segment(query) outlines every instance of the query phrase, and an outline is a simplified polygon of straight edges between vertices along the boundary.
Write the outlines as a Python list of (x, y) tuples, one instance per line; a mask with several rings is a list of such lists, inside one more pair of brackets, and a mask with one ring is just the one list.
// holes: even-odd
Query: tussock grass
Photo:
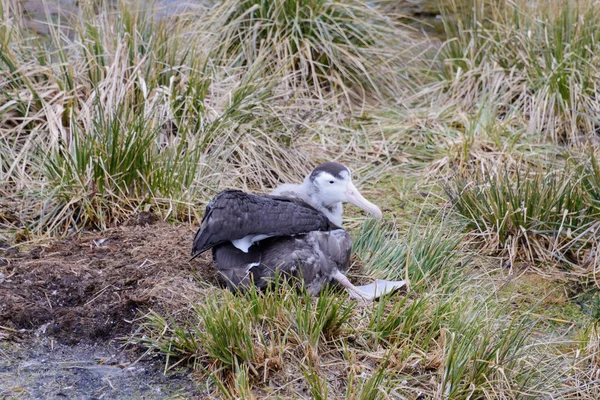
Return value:
[[(330, 289), (326, 290), (315, 300), (305, 291), (300, 291), (277, 278), (272, 286), (264, 293), (253, 287), (243, 295), (236, 295), (223, 291), (206, 299), (206, 303), (195, 306), (189, 311), (190, 319), (183, 322), (163, 317), (155, 313), (148, 313), (140, 341), (173, 359), (172, 367), (185, 361), (219, 381), (222, 391), (241, 385), (234, 375), (241, 371), (250, 383), (264, 382), (270, 375), (283, 369), (285, 353), (296, 347), (308, 364), (301, 363), (300, 367), (314, 395), (320, 393), (326, 397), (327, 386), (318, 372), (320, 348), (348, 334), (347, 322), (352, 317), (355, 303), (349, 302)], [(168, 360), (166, 368), (171, 367)]]
[(258, 62), (266, 65), (268, 73), (282, 75), (286, 84), (293, 88), (308, 89), (319, 97), (340, 94), (348, 101), (364, 101), (367, 96), (391, 97), (398, 88), (400, 67), (406, 71), (406, 64), (411, 61), (413, 48), (420, 42), (406, 29), (398, 29), (399, 24), (365, 2), (357, 0), (347, 2), (302, 0), (245, 0), (241, 1), (225, 1), (210, 10), (211, 17), (201, 22), (204, 30), (211, 32), (211, 55), (223, 65), (246, 66)]
[(445, 364), (441, 384), (439, 390), (443, 397), (452, 398), (468, 398), (474, 395), (481, 396), (487, 393), (499, 393), (505, 389), (517, 392), (521, 391), (521, 385), (531, 385), (530, 380), (535, 376), (536, 370), (522, 371), (524, 359), (523, 352), (528, 337), (535, 325), (523, 317), (516, 317), (511, 321), (499, 325), (490, 325), (488, 320), (484, 318), (477, 312), (466, 309), (467, 313), (461, 313), (459, 320), (453, 322), (445, 337), (447, 343), (444, 354)]
[(400, 236), (397, 231), (388, 226), (383, 226), (372, 220), (368, 220), (362, 226), (353, 245), (353, 251), (358, 255), (366, 270), (376, 277), (393, 280), (406, 280), (409, 286), (415, 290), (425, 290), (433, 284), (450, 281), (460, 272), (460, 265), (462, 261), (459, 246), (464, 238), (462, 234), (454, 232), (448, 233), (448, 225), (442, 224), (438, 227), (427, 226), (422, 230), (416, 226), (410, 229), (407, 235)]
[[(129, 110), (123, 110), (115, 115), (98, 117), (93, 125), (83, 132), (73, 131), (72, 142), (58, 145), (46, 161), (45, 174), (48, 178), (52, 202), (38, 221), (43, 229), (64, 231), (72, 226), (106, 227), (110, 221), (121, 220), (132, 211), (144, 207), (144, 203), (150, 203), (150, 197), (157, 203), (160, 199), (181, 198), (192, 184), (198, 167), (200, 152), (190, 148), (185, 138), (176, 146), (161, 150), (156, 140), (158, 133), (142, 115), (129, 115)], [(129, 199), (124, 205), (121, 199)]]
[[(116, 14), (108, 5), (95, 14), (86, 9), (70, 20), (73, 35), (66, 36), (56, 27), (47, 38), (28, 36), (24, 28), (4, 23), (0, 28), (4, 38), (1, 69), (5, 77), (1, 84), (8, 101), (3, 105), (0, 124), (0, 145), (3, 151), (2, 166), (3, 195), (10, 198), (19, 197), (27, 203), (18, 227), (38, 233), (62, 233), (85, 226), (102, 228), (121, 221), (133, 212), (153, 210), (177, 218), (194, 218), (193, 202), (199, 195), (212, 193), (220, 185), (241, 184), (247, 187), (268, 187), (295, 172), (295, 165), (305, 165), (306, 155), (288, 150), (300, 137), (292, 132), (302, 132), (298, 116), (285, 116), (287, 92), (277, 88), (279, 78), (258, 79), (260, 64), (244, 69), (218, 67), (205, 55), (202, 38), (194, 38), (188, 24), (182, 22), (171, 29), (168, 21), (154, 18), (151, 8), (131, 7), (126, 2), (117, 4)], [(5, 19), (21, 11), (16, 6), (3, 9)], [(225, 175), (219, 174), (228, 166), (237, 172)], [(271, 136), (270, 131), (281, 130), (279, 138)]]
[[(409, 362), (411, 358), (415, 357), (415, 353), (427, 354), (435, 350), (443, 327), (455, 310), (451, 303), (446, 299), (439, 299), (434, 296), (425, 295), (419, 298), (412, 299), (407, 297), (401, 299), (385, 298), (373, 306), (366, 329), (371, 345), (383, 345), (403, 350), (399, 353), (403, 356), (396, 360), (399, 362)], [(430, 362), (431, 360), (426, 357), (423, 361)]]
[(451, 2), (449, 17), (445, 19), (445, 29), (448, 39), (444, 44), (440, 59), (440, 80), (445, 90), (452, 92), (452, 97), (469, 106), (474, 105), (492, 94), (493, 102), (502, 107), (503, 121), (518, 121), (527, 127), (526, 132), (557, 143), (570, 143), (575, 145), (592, 140), (597, 130), (597, 117), (594, 111), (598, 109), (595, 82), (599, 74), (598, 61), (599, 14), (596, 3), (589, 1), (576, 1), (566, 0), (534, 3), (519, 0), (506, 2), (476, 1), (472, 7), (460, 8), (460, 2)]
[(351, 373), (348, 379), (348, 384), (346, 392), (346, 398), (351, 399), (364, 399), (373, 400), (384, 399), (388, 396), (388, 392), (391, 384), (386, 376), (386, 363), (383, 363), (379, 370), (374, 372), (370, 377), (361, 380)]
[(469, 181), (465, 179), (457, 179), (447, 187), (447, 193), (456, 211), (466, 218), (468, 228), (484, 236), (484, 244), (492, 248), (503, 249), (510, 253), (511, 260), (522, 255), (531, 260), (539, 259), (580, 250), (582, 245), (589, 245), (589, 240), (595, 236), (598, 223), (593, 204), (594, 186), (590, 181), (594, 179), (594, 174), (581, 175), (580, 170), (543, 172), (534, 173), (502, 171), (485, 174)]
[[(537, 349), (546, 346), (531, 335), (540, 327), (533, 317), (515, 312), (511, 306), (498, 304), (496, 296), (485, 296), (491, 287), (473, 286), (464, 270), (452, 280), (433, 279), (423, 289), (387, 296), (372, 304), (350, 302), (343, 293), (328, 288), (317, 298), (312, 298), (303, 290), (278, 280), (263, 292), (252, 289), (242, 295), (210, 291), (204, 304), (192, 308), (189, 319), (176, 321), (152, 313), (147, 316), (137, 340), (167, 357), (167, 368), (187, 362), (213, 379), (212, 389), (228, 396), (239, 396), (251, 388), (262, 389), (276, 387), (275, 394), (285, 397), (329, 398), (356, 392), (371, 398), (385, 398), (390, 395), (411, 396), (422, 393), (435, 397), (463, 399), (473, 395), (484, 396), (493, 393), (504, 399), (522, 392), (532, 396), (561, 386), (567, 374), (551, 381), (546, 378), (556, 366), (549, 363), (536, 364), (536, 360), (545, 360)], [(358, 251), (360, 256), (369, 251), (376, 253), (390, 244), (383, 242)], [(337, 366), (331, 376), (328, 369), (332, 362)], [(456, 265), (445, 263), (445, 268), (454, 269)], [(398, 247), (395, 252), (401, 253), (405, 250)]]

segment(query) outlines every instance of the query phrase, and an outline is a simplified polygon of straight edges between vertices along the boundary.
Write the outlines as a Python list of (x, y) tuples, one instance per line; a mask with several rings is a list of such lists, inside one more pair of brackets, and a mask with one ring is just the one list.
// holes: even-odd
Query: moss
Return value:
[(588, 324), (590, 319), (574, 301), (574, 300), (567, 295), (568, 291), (568, 284), (560, 281), (550, 279), (533, 272), (528, 272), (516, 277), (507, 285), (501, 290), (500, 294), (509, 297), (513, 305), (523, 312), (530, 312), (535, 316), (539, 316), (539, 318), (550, 326), (559, 330), (570, 329), (572, 325), (581, 326)]

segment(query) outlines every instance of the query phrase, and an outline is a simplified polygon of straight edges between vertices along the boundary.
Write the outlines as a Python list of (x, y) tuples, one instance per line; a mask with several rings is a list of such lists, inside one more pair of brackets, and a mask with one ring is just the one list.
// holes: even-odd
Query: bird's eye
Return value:
[(334, 181), (332, 180), (328, 182), (331, 184), (334, 184)]

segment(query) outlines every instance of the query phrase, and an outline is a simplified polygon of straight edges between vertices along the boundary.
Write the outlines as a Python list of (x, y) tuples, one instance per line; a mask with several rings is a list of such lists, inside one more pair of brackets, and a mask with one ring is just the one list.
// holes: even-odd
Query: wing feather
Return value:
[(217, 194), (207, 206), (200, 227), (197, 232), (193, 243), (192, 257), (195, 257), (214, 246), (228, 241), (241, 239), (249, 235), (290, 236), (315, 231), (329, 230), (334, 227), (326, 216), (301, 200), (276, 196), (260, 196), (236, 190), (228, 190)]

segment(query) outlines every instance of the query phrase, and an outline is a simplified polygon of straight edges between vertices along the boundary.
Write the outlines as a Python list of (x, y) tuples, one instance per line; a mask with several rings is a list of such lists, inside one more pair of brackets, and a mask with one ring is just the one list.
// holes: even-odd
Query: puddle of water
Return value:
[(156, 399), (205, 395), (201, 393), (187, 373), (170, 373), (164, 375), (162, 369), (164, 364), (158, 359), (137, 361), (138, 354), (130, 354), (122, 349), (111, 345), (88, 345), (68, 346), (58, 345), (47, 339), (21, 344), (0, 341), (0, 398), (45, 399), (72, 398), (108, 398), (131, 399), (151, 398)]

